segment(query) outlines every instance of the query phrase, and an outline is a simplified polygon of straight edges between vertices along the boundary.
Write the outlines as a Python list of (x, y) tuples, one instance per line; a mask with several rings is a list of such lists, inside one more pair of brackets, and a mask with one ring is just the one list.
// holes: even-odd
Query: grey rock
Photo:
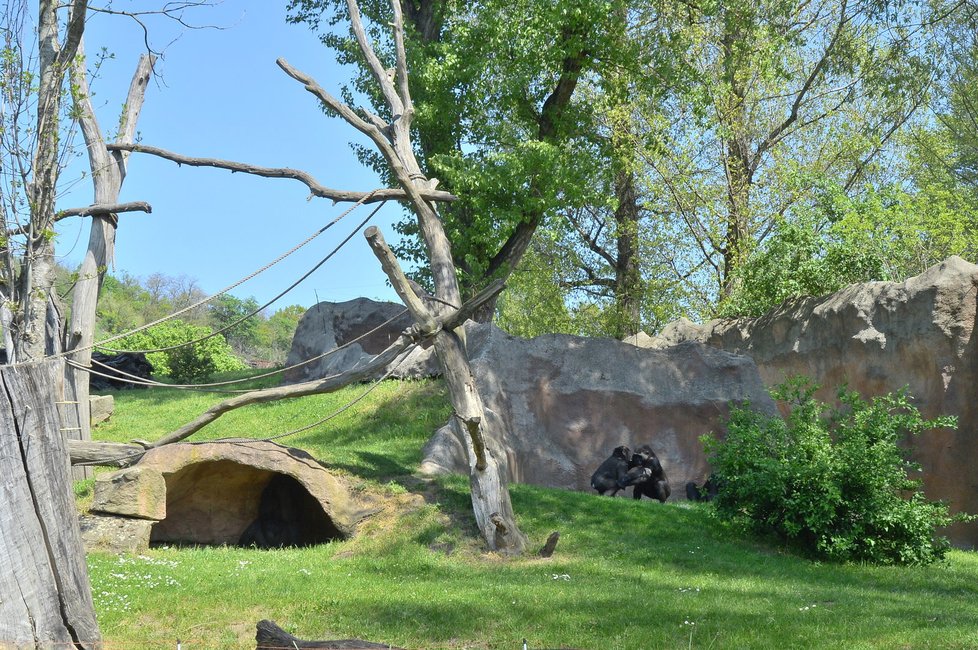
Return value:
[(89, 399), (90, 405), (90, 420), (91, 426), (95, 426), (109, 419), (114, 411), (114, 397), (111, 395), (91, 395)]
[[(749, 402), (768, 413), (777, 412), (751, 359), (693, 342), (663, 350), (644, 349), (620, 341), (549, 334), (528, 340), (509, 335), (492, 325), (469, 325), (471, 366), (486, 407), (489, 429), (502, 432), (498, 444), (512, 481), (590, 491), (589, 480), (596, 467), (620, 444), (633, 448), (649, 443), (658, 455), (676, 495), (687, 480), (703, 481), (709, 470), (699, 437), (712, 431), (720, 433), (731, 402)], [(468, 472), (468, 463), (463, 443), (451, 426), (441, 428), (423, 449), (422, 472)]]
[(145, 467), (135, 466), (110, 473), (99, 475), (96, 479), (94, 489), (94, 500), (90, 510), (96, 512), (158, 521), (166, 518), (166, 485), (161, 472)]
[[(978, 513), (978, 435), (978, 402), (975, 398), (975, 387), (978, 383), (978, 335), (975, 326), (978, 267), (958, 257), (952, 257), (903, 282), (873, 282), (853, 285), (830, 295), (790, 300), (760, 318), (712, 321), (699, 325), (683, 319), (667, 326), (656, 340), (656, 344), (678, 344), (692, 340), (753, 358), (765, 383), (772, 386), (793, 375), (806, 375), (823, 387), (816, 397), (834, 404), (838, 387), (844, 384), (867, 399), (907, 387), (922, 415), (927, 418), (953, 414), (958, 418), (958, 430), (933, 430), (903, 441), (922, 468), (925, 494), (931, 499), (947, 500), (953, 510)], [(958, 546), (978, 548), (978, 522), (952, 526), (947, 535)]]
[(81, 515), (79, 522), (83, 543), (86, 551), (98, 551), (116, 554), (125, 553), (139, 553), (148, 549), (153, 521), (119, 516), (97, 514)]
[[(393, 343), (403, 330), (411, 326), (413, 322), (403, 305), (360, 298), (340, 303), (321, 302), (306, 311), (298, 324), (286, 364), (290, 369), (284, 374), (283, 383), (289, 384), (315, 380), (345, 371), (377, 354)], [(307, 361), (302, 365), (291, 369), (295, 365)], [(338, 350), (327, 355), (330, 350)]]

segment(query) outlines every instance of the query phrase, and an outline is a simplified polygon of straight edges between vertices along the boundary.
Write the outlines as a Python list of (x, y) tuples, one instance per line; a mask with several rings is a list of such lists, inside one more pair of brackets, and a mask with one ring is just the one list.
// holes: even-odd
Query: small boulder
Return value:
[(79, 522), (83, 544), (87, 551), (101, 551), (115, 554), (126, 553), (139, 553), (148, 550), (153, 522), (151, 520), (99, 514), (90, 514), (80, 516)]
[(109, 419), (114, 411), (114, 397), (111, 395), (92, 395), (89, 397), (90, 409), (90, 422), (91, 426), (95, 426)]
[(157, 521), (166, 519), (166, 486), (163, 476), (159, 471), (144, 467), (135, 466), (107, 474), (99, 475), (96, 479), (94, 490), (94, 501), (91, 507), (92, 512), (104, 513)]

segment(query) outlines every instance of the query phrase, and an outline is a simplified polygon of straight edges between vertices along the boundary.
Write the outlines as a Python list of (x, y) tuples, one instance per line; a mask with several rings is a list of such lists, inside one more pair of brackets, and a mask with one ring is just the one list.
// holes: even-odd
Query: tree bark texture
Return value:
[(640, 248), (639, 222), (640, 212), (634, 174), (629, 168), (618, 172), (615, 181), (615, 191), (618, 202), (614, 215), (616, 231), (616, 245), (614, 293), (618, 318), (616, 337), (620, 339), (636, 334), (641, 328), (641, 308), (644, 285), (641, 273), (639, 252)]
[(747, 101), (747, 89), (742, 76), (737, 49), (743, 36), (737, 17), (730, 12), (725, 15), (724, 33), (722, 38), (723, 66), (723, 80), (726, 92), (723, 110), (728, 131), (723, 140), (723, 161), (726, 178), (728, 209), (723, 254), (724, 263), (720, 289), (721, 295), (729, 297), (735, 289), (735, 275), (745, 257), (749, 243), (749, 195), (753, 173), (748, 130)]
[(48, 649), (54, 647), (98, 648), (100, 639), (69, 476), (68, 458), (56, 403), (61, 400), (64, 372), (62, 360), (12, 366), (0, 366), (0, 465), (0, 500), (3, 510), (3, 523), (0, 527), (0, 647)]
[[(78, 278), (73, 290), (72, 311), (66, 339), (67, 350), (73, 351), (69, 357), (76, 365), (66, 365), (66, 402), (64, 410), (68, 438), (83, 441), (91, 440), (89, 397), (89, 373), (81, 369), (90, 366), (95, 327), (97, 300), (105, 274), (114, 257), (114, 247), (118, 218), (115, 214), (99, 214), (91, 217), (90, 238), (86, 254), (78, 270)], [(75, 103), (88, 154), (94, 189), (94, 204), (116, 204), (125, 177), (128, 152), (109, 153), (91, 103), (84, 58), (83, 44), (79, 44), (79, 55), (73, 64), (72, 75), (76, 90)], [(155, 57), (145, 54), (140, 57), (127, 95), (118, 143), (129, 145), (134, 139), (138, 120)], [(85, 467), (74, 467), (75, 479), (87, 478), (91, 472)]]
[[(483, 403), (470, 368), (463, 340), (454, 329), (445, 327), (435, 333), (433, 346), (441, 366), (453, 408), (452, 425), (460, 439), (466, 441), (470, 466), (470, 489), (475, 519), (485, 540), (491, 549), (508, 554), (521, 554), (529, 541), (516, 525), (507, 487), (508, 468), (499, 460), (504, 457), (494, 442), (499, 433), (497, 423), (487, 420)], [(423, 331), (435, 331), (430, 325), (434, 319), (412, 288), (378, 229), (372, 226), (364, 233), (393, 286)]]

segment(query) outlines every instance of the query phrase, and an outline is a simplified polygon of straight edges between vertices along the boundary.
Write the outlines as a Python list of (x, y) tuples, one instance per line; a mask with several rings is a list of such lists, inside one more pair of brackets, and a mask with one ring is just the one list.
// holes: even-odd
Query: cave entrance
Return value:
[(166, 517), (153, 526), (150, 541), (155, 543), (256, 546), (260, 548), (279, 548), (293, 546), (309, 546), (347, 537), (333, 521), (322, 504), (299, 480), (289, 475), (228, 460), (213, 460), (189, 464), (172, 473), (164, 474), (166, 485)]

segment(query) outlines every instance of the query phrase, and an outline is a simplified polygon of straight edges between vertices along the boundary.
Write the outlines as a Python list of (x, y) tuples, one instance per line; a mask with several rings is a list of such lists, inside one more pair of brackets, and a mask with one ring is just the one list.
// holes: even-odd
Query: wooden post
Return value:
[(37, 649), (54, 647), (99, 648), (101, 643), (69, 477), (68, 453), (56, 402), (63, 391), (64, 361), (54, 360), (29, 364), (0, 367), (0, 505), (2, 512), (0, 531), (0, 648)]

